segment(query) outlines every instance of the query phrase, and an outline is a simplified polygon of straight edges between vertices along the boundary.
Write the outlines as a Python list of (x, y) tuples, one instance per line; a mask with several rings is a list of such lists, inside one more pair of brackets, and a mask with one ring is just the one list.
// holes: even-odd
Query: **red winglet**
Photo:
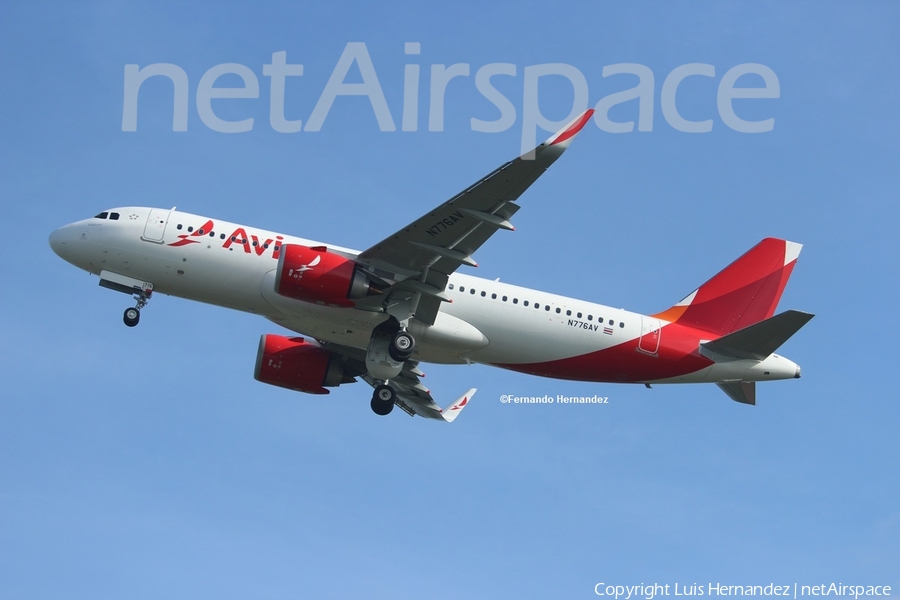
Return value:
[(594, 109), (588, 109), (573, 121), (562, 131), (548, 141), (548, 145), (554, 145), (565, 142), (575, 136), (585, 125), (592, 116), (594, 112)]

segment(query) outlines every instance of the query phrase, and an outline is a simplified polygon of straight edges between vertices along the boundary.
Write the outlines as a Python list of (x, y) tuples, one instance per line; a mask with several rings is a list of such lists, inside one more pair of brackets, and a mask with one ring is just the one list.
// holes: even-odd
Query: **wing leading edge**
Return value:
[(594, 113), (591, 108), (580, 115), (532, 151), (506, 163), (425, 215), (360, 254), (357, 261), (378, 271), (390, 273), (397, 282), (390, 291), (404, 291), (419, 296), (414, 316), (427, 324), (433, 324), (441, 302), (448, 300), (443, 294), (449, 277), (460, 265), (477, 266), (471, 255), (499, 229), (514, 230), (509, 220), (520, 208), (514, 201), (558, 159)]

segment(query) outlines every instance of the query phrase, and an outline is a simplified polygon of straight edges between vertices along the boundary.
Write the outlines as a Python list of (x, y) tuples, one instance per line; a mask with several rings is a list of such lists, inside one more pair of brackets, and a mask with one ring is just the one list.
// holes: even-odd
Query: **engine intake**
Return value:
[(325, 247), (310, 247), (294, 244), (289, 244), (282, 247), (276, 271), (276, 293), (289, 298), (331, 306), (348, 307), (354, 306), (354, 300), (382, 293), (382, 292), (356, 262), (337, 254), (329, 253)]
[(314, 394), (328, 394), (326, 387), (335, 387), (341, 384), (355, 382), (354, 378), (345, 372), (341, 363), (333, 357), (329, 351), (314, 343), (300, 337), (288, 337), (265, 333), (261, 338), (255, 368), (254, 378), (261, 382), (293, 390)]

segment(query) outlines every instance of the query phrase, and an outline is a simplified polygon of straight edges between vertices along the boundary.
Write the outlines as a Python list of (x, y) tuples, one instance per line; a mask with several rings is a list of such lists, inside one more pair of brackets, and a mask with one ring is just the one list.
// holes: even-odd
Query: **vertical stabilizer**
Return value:
[(802, 246), (796, 243), (774, 238), (768, 238), (763, 240), (673, 307), (652, 316), (710, 332), (720, 337), (772, 317), (790, 276)]

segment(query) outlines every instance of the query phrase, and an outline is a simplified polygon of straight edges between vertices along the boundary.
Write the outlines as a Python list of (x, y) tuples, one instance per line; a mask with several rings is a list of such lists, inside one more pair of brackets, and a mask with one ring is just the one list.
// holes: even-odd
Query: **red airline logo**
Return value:
[(452, 407), (451, 410), (461, 410), (468, 402), (468, 397), (464, 397), (462, 401), (457, 405)]
[[(234, 245), (240, 245), (246, 254), (254, 253), (258, 256), (262, 256), (269, 248), (273, 246), (272, 258), (279, 259), (283, 237), (279, 235), (274, 238), (263, 239), (256, 235), (248, 235), (244, 227), (239, 227), (227, 237), (221, 247), (228, 250)], [(214, 235), (215, 226), (213, 220), (208, 220), (203, 226), (187, 234), (179, 234), (177, 241), (167, 245), (171, 247), (180, 247), (200, 242), (204, 236)]]
[(317, 255), (312, 261), (295, 269), (290, 269), (287, 276), (297, 279), (302, 279), (304, 272), (311, 270), (321, 262), (321, 255)]
[(178, 247), (188, 245), (194, 243), (199, 243), (199, 240), (189, 238), (201, 237), (212, 232), (214, 228), (213, 220), (208, 220), (202, 227), (188, 234), (178, 234), (178, 241), (167, 245), (174, 247)]

